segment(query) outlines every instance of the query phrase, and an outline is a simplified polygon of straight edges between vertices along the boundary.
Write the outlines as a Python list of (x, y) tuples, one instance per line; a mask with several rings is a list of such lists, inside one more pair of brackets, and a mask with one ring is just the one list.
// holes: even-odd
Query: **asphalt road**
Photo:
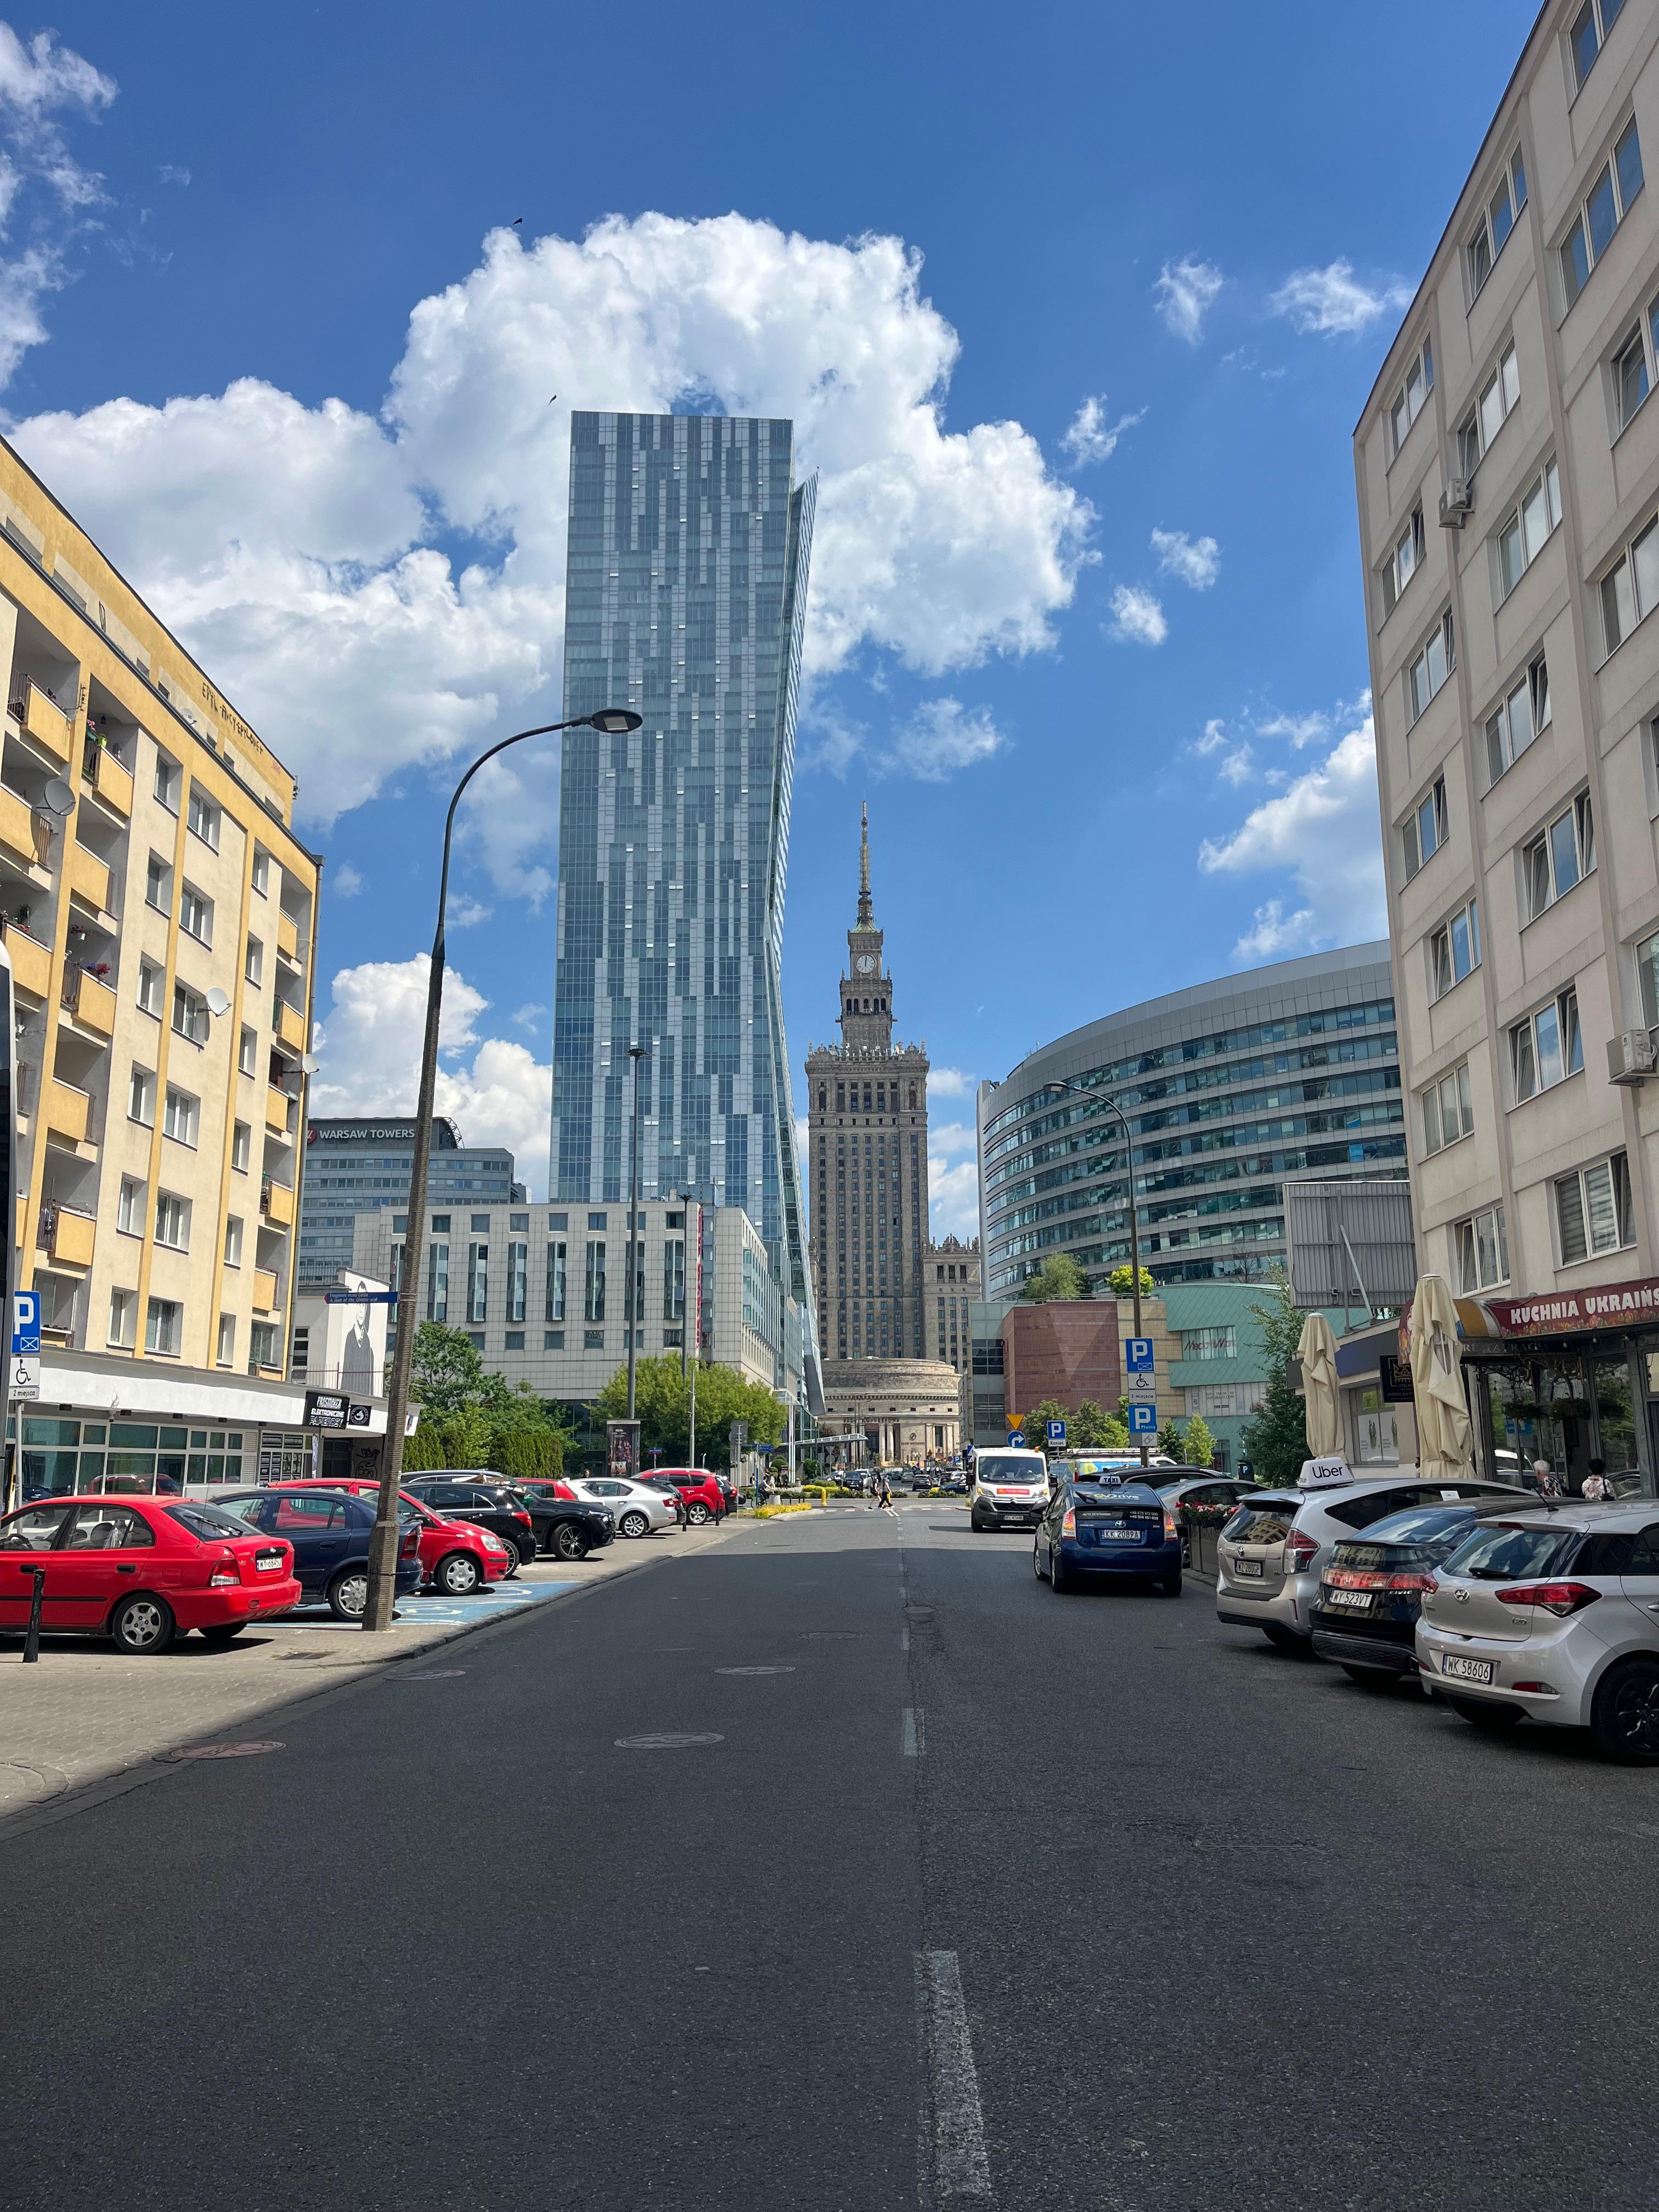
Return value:
[[(720, 1547), (544, 1609), (268, 1723), (280, 1752), (193, 1766), (0, 1844), (0, 2170), (10, 2212), (228, 2203), (244, 2212), (340, 2207), (877, 2212), (927, 2205), (1281, 2212), (1652, 2204), (1656, 1955), (1650, 1875), (1659, 1831), (1659, 1776), (1601, 1767), (1577, 1742), (1528, 1731), (1492, 1741), (1406, 1695), (1376, 1697), (1214, 1622), (1208, 1590), (1056, 1597), (1031, 1577), (1029, 1539), (970, 1536), (960, 1509), (919, 1503), (892, 1519), (853, 1511), (757, 1525)], [(657, 1749), (617, 1743), (665, 1733), (717, 1740)]]

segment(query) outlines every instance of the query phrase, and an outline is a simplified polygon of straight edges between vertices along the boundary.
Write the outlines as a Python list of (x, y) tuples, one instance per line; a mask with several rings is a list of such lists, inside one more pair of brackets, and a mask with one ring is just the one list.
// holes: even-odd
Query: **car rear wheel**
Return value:
[(619, 1533), (628, 1538), (641, 1538), (648, 1532), (648, 1520), (644, 1513), (636, 1510), (623, 1515), (619, 1522)]
[(458, 1552), (444, 1556), (432, 1577), (438, 1590), (453, 1596), (468, 1595), (477, 1590), (483, 1580), (482, 1571), (476, 1559), (469, 1553)]
[(368, 1579), (367, 1564), (358, 1563), (348, 1566), (337, 1574), (328, 1586), (325, 1595), (330, 1609), (337, 1618), (349, 1621), (361, 1621), (367, 1607)]
[(1590, 1733), (1596, 1749), (1602, 1757), (1629, 1765), (1659, 1765), (1659, 1662), (1638, 1657), (1610, 1671), (1597, 1689), (1592, 1708)]
[(1485, 1733), (1502, 1733), (1518, 1723), (1524, 1717), (1522, 1709), (1514, 1705), (1496, 1704), (1453, 1696), (1441, 1692), (1448, 1706), (1461, 1717)]
[(1310, 1640), (1280, 1625), (1264, 1626), (1263, 1632), (1276, 1650), (1299, 1657), (1311, 1656), (1312, 1650)]
[(507, 1561), (505, 1578), (511, 1579), (518, 1574), (520, 1565), (525, 1563), (523, 1555), (514, 1538), (508, 1536), (501, 1540), (505, 1547)]
[(586, 1557), (589, 1547), (581, 1528), (574, 1522), (562, 1522), (556, 1525), (553, 1533), (551, 1548), (556, 1558), (568, 1562), (580, 1561)]
[(118, 1649), (131, 1656), (153, 1656), (167, 1650), (173, 1640), (176, 1628), (174, 1615), (162, 1599), (147, 1593), (136, 1593), (122, 1600), (114, 1608), (109, 1621), (109, 1635)]
[(1052, 1590), (1056, 1594), (1065, 1594), (1073, 1588), (1073, 1581), (1065, 1570), (1058, 1547), (1051, 1546), (1049, 1562), (1049, 1581)]
[(692, 1526), (701, 1526), (707, 1522), (710, 1516), (709, 1508), (699, 1500), (687, 1505), (687, 1519)]
[(204, 1626), (198, 1632), (204, 1641), (212, 1644), (227, 1644), (241, 1633), (247, 1624), (240, 1620)]
[(1178, 1597), (1182, 1594), (1182, 1577), (1180, 1571), (1161, 1577), (1160, 1587), (1165, 1596)]
[(1400, 1678), (1389, 1670), (1340, 1662), (1344, 1674), (1358, 1686), (1373, 1692), (1390, 1689)]

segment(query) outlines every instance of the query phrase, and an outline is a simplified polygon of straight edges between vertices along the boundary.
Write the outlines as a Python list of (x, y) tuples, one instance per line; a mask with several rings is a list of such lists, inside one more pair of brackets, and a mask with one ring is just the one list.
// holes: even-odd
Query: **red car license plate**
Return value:
[(279, 1552), (262, 1552), (256, 1554), (255, 1562), (256, 1571), (259, 1572), (279, 1571), (283, 1565), (283, 1554)]

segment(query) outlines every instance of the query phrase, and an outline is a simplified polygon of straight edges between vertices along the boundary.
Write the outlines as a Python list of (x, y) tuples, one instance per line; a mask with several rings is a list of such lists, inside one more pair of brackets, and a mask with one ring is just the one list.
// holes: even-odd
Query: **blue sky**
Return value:
[[(784, 975), (792, 1060), (830, 1031), (855, 885), (858, 804), (870, 800), (877, 915), (887, 930), (901, 1030), (926, 1038), (937, 1067), (936, 1219), (969, 1223), (971, 1078), (1002, 1074), (1036, 1042), (1132, 1000), (1234, 968), (1382, 930), (1351, 452), (1352, 426), (1532, 22), (1530, 5), (1400, 0), (1387, 15), (1270, 7), (722, 9), (579, 10), (355, 1), (348, 9), (70, 6), (1, 38), (0, 362), (9, 433), (301, 779), (305, 831), (329, 858), (318, 999), (325, 1019), (319, 1105), (408, 1106), (406, 1053), (445, 796), (459, 764), (495, 736), (557, 712), (567, 409), (684, 402), (795, 416), (822, 477), (807, 708), (800, 734)], [(557, 790), (528, 746), (470, 821), (460, 872), (446, 1099), (471, 1137), (516, 1144), (533, 1184), (544, 1176)]]

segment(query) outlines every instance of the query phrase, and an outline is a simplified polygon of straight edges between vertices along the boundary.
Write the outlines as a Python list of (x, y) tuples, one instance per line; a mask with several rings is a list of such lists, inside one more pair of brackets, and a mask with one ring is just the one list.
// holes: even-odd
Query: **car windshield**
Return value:
[(1038, 1458), (1023, 1455), (986, 1453), (980, 1455), (976, 1464), (976, 1474), (980, 1484), (1030, 1487), (1042, 1484), (1045, 1478), (1045, 1464)]
[(1267, 1499), (1241, 1503), (1222, 1533), (1231, 1541), (1255, 1544), (1283, 1542), (1290, 1534), (1301, 1501)]
[(1565, 1565), (1580, 1540), (1579, 1530), (1558, 1526), (1538, 1528), (1499, 1525), (1484, 1527), (1471, 1534), (1444, 1562), (1444, 1571), (1449, 1575), (1485, 1581), (1514, 1581), (1552, 1574)]
[(1400, 1512), (1376, 1522), (1366, 1534), (1366, 1546), (1422, 1546), (1443, 1538), (1449, 1532), (1468, 1526), (1474, 1510), (1473, 1506), (1450, 1506), (1417, 1508)]
[(204, 1540), (226, 1536), (246, 1537), (250, 1532), (246, 1522), (232, 1513), (204, 1502), (168, 1505), (164, 1509), (168, 1516), (194, 1535)]

